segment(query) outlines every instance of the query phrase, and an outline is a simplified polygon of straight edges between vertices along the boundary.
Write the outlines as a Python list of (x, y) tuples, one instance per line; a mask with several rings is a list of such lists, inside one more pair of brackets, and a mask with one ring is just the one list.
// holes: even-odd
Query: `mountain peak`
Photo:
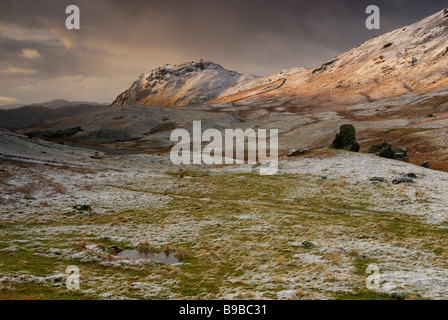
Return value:
[[(448, 7), (418, 22), (375, 37), (315, 68), (306, 71), (297, 68), (285, 73), (263, 78), (246, 75), (224, 69), (219, 65), (209, 61), (187, 62), (180, 65), (165, 65), (142, 75), (131, 87), (117, 98), (112, 105), (154, 105), (168, 107), (199, 105), (213, 101), (226, 102), (244, 99), (253, 99), (256, 93), (257, 98), (282, 95), (296, 99), (300, 103), (314, 105), (336, 105), (343, 106), (379, 100), (408, 93), (436, 90), (448, 86), (448, 74), (446, 67), (448, 60)], [(278, 87), (269, 86), (269, 90), (263, 87), (276, 80), (283, 81)]]
[(117, 97), (111, 106), (128, 105), (152, 105), (170, 107), (174, 107), (203, 104), (215, 99), (223, 92), (231, 87), (243, 82), (249, 81), (258, 77), (250, 75), (245, 75), (224, 69), (221, 65), (208, 61), (201, 60), (198, 62), (193, 61), (177, 65), (167, 64), (142, 75), (133, 84), (130, 88)]

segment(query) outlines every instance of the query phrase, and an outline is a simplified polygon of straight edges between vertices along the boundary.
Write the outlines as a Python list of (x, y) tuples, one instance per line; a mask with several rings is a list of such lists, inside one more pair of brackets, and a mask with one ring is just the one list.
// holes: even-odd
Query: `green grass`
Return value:
[[(169, 292), (177, 298), (216, 297), (225, 289), (236, 292), (247, 290), (264, 290), (266, 297), (276, 298), (275, 293), (284, 289), (284, 284), (266, 282), (271, 285), (270, 289), (263, 289), (248, 281), (247, 274), (258, 272), (260, 267), (270, 277), (298, 274), (308, 267), (292, 264), (294, 254), (307, 252), (312, 254), (321, 255), (317, 249), (293, 248), (288, 244), (316, 236), (326, 241), (337, 239), (340, 235), (334, 233), (339, 229), (356, 239), (373, 234), (379, 239), (387, 238), (389, 243), (419, 243), (440, 256), (448, 253), (444, 247), (430, 248), (435, 243), (444, 243), (448, 231), (425, 223), (418, 217), (402, 216), (397, 212), (379, 212), (372, 209), (371, 190), (362, 190), (356, 186), (340, 184), (336, 181), (316, 181), (304, 176), (261, 176), (254, 174), (240, 174), (212, 175), (208, 172), (196, 171), (166, 173), (166, 179), (177, 179), (188, 186), (184, 188), (175, 188), (162, 193), (156, 188), (141, 189), (136, 185), (134, 191), (169, 196), (173, 199), (161, 208), (122, 211), (106, 215), (78, 215), (54, 221), (39, 226), (63, 226), (80, 225), (109, 227), (134, 224), (150, 229), (176, 223), (213, 223), (199, 229), (199, 235), (174, 235), (170, 245), (173, 249), (185, 248), (189, 255), (183, 259), (184, 264), (176, 269), (171, 266), (153, 266), (120, 268), (33, 256), (33, 251), (26, 249), (11, 254), (0, 251), (1, 273), (14, 273), (26, 270), (30, 274), (44, 276), (59, 272), (71, 264), (78, 265), (86, 274), (85, 288), (94, 290), (108, 279), (111, 285), (118, 285), (118, 293), (134, 298), (142, 298), (141, 293), (131, 289), (125, 290), (126, 282), (152, 282), (157, 286), (166, 287), (165, 281), (170, 279)], [(397, 299), (402, 297), (380, 294), (362, 289), (362, 283), (367, 277), (365, 271), (368, 265), (382, 262), (362, 254), (346, 256), (355, 270), (352, 278), (355, 294), (337, 293), (331, 295), (336, 299)], [(0, 299), (85, 299), (93, 297), (80, 292), (76, 293), (53, 287), (26, 286), (18, 285), (11, 290), (1, 291)], [(71, 246), (75, 249), (78, 240), (98, 237), (102, 234), (87, 234), (51, 236), (43, 243), (47, 247), (65, 248)], [(22, 226), (6, 224), (1, 230), (4, 242), (28, 237), (17, 234), (35, 226), (30, 223)], [(94, 244), (102, 244), (106, 249), (113, 244), (123, 248), (132, 248), (134, 243), (130, 235), (128, 241), (95, 240)], [(294, 191), (317, 187), (319, 191), (295, 195)], [(257, 220), (241, 220), (237, 216), (250, 214), (256, 216)], [(171, 297), (165, 291), (150, 297), (155, 299)], [(284, 266), (276, 267), (274, 263), (282, 257), (285, 261)], [(161, 250), (163, 246), (153, 243), (148, 239), (148, 245)], [(113, 186), (118, 189), (131, 189), (120, 186)], [(322, 264), (332, 263), (323, 259)], [(0, 244), (0, 250), (8, 245)]]
[(81, 300), (92, 299), (93, 297), (85, 294), (81, 292), (71, 291), (64, 289), (60, 289), (52, 287), (35, 284), (17, 284), (19, 285), (14, 285), (10, 288), (0, 288), (0, 300)]

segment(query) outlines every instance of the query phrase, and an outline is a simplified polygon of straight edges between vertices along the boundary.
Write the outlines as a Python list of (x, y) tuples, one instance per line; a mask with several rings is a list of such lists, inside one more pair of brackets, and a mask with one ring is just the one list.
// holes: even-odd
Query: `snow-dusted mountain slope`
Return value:
[(128, 105), (148, 105), (168, 107), (175, 107), (197, 105), (205, 103), (215, 99), (231, 87), (238, 87), (244, 83), (256, 79), (256, 76), (239, 74), (239, 73), (227, 70), (217, 64), (210, 62), (201, 61), (199, 62), (190, 62), (179, 65), (165, 65), (141, 76), (130, 88), (117, 97), (111, 106)]
[(371, 102), (413, 92), (425, 92), (448, 87), (448, 8), (410, 26), (404, 27), (374, 38), (338, 56), (316, 68), (307, 70), (299, 68), (283, 71), (278, 74), (263, 78), (240, 74), (224, 69), (220, 66), (211, 62), (193, 62), (180, 65), (166, 65), (142, 76), (131, 87), (117, 98), (113, 105), (153, 105), (171, 107), (198, 105), (211, 102), (259, 101), (273, 97), (291, 101), (296, 105), (312, 105), (322, 107), (342, 107), (367, 102)]
[[(290, 99), (295, 105), (329, 106), (338, 106), (342, 107), (359, 103), (375, 101), (411, 92), (425, 92), (448, 87), (448, 8), (411, 25), (404, 27), (374, 38), (338, 56), (316, 68), (296, 73), (292, 76), (286, 77), (286, 81), (281, 87), (254, 95), (252, 91), (248, 90), (246, 95), (247, 101), (254, 100), (261, 101), (266, 98), (279, 97), (286, 100)], [(244, 92), (240, 92), (237, 96), (220, 98), (219, 102), (229, 102), (244, 99)]]
[(227, 90), (220, 94), (219, 98), (234, 95), (241, 92), (259, 87), (280, 80), (297, 73), (307, 69), (300, 67), (295, 68), (284, 70), (276, 74), (272, 75), (266, 77), (258, 78), (245, 82), (236, 84)]

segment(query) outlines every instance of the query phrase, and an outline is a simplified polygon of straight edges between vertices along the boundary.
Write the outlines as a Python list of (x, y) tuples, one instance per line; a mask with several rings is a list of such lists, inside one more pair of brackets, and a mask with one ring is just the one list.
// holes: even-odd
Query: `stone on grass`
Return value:
[(296, 149), (292, 149), (288, 151), (288, 155), (286, 156), (290, 157), (294, 157), (298, 156), (303, 155), (310, 152), (310, 150)]
[(301, 242), (300, 245), (305, 248), (310, 249), (315, 247), (316, 245), (312, 242), (305, 240)]
[(425, 168), (430, 169), (431, 166), (429, 161), (425, 161), (425, 162), (420, 165), (420, 166)]
[(392, 183), (396, 185), (404, 183), (412, 183), (415, 181), (411, 178), (407, 177), (397, 177), (399, 178), (394, 178), (392, 181)]
[(336, 134), (335, 140), (333, 142), (330, 147), (331, 149), (344, 150), (355, 152), (359, 152), (360, 148), (359, 144), (356, 140), (356, 134), (355, 129), (353, 125), (344, 125), (340, 127), (340, 132)]
[(400, 146), (398, 146), (394, 148), (393, 151), (395, 155), (395, 159), (400, 161), (409, 162), (409, 158), (406, 149)]
[(378, 155), (379, 156), (385, 158), (391, 159), (395, 159), (395, 157), (394, 153), (390, 144), (386, 143), (383, 143), (379, 145), (374, 145), (370, 147), (369, 153)]
[(378, 145), (374, 145), (370, 147), (369, 153), (378, 155), (378, 156), (389, 159), (393, 159), (406, 162), (409, 162), (409, 157), (406, 149), (400, 146), (398, 146), (394, 148), (389, 144), (384, 142), (384, 143)]

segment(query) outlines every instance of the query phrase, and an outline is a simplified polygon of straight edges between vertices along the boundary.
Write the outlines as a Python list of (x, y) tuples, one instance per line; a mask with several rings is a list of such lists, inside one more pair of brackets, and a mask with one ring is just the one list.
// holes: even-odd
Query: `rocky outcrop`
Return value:
[(398, 146), (393, 149), (394, 156), (395, 154), (395, 159), (401, 161), (409, 162), (409, 157), (406, 149), (400, 146)]
[(122, 129), (103, 129), (98, 131), (89, 132), (88, 134), (82, 135), (77, 136), (77, 140), (81, 141), (101, 143), (109, 143), (114, 142), (129, 141), (138, 139), (142, 137), (142, 135), (134, 134), (128, 130)]
[(84, 130), (79, 126), (76, 127), (58, 130), (49, 130), (30, 132), (26, 134), (29, 138), (33, 138), (37, 137), (40, 138), (53, 139), (64, 138), (68, 138), (73, 136), (79, 132), (81, 132)]
[(378, 155), (379, 156), (384, 158), (393, 159), (401, 161), (409, 162), (409, 157), (406, 149), (400, 146), (393, 148), (390, 144), (386, 143), (384, 143), (377, 145), (373, 145), (370, 149), (369, 153)]
[(344, 125), (340, 127), (340, 132), (336, 135), (335, 139), (329, 148), (334, 149), (345, 150), (355, 152), (359, 152), (360, 148), (359, 144), (356, 140), (356, 136), (355, 129), (353, 125)]
[(383, 143), (379, 145), (372, 145), (368, 153), (375, 154), (381, 157), (390, 159), (394, 159), (394, 154), (391, 145), (386, 143)]
[(291, 149), (290, 151), (289, 149), (287, 156), (290, 157), (294, 157), (306, 154), (312, 151), (308, 150), (298, 149)]
[(392, 180), (392, 183), (396, 185), (406, 183), (412, 183), (415, 181), (411, 178), (407, 177), (397, 177)]

